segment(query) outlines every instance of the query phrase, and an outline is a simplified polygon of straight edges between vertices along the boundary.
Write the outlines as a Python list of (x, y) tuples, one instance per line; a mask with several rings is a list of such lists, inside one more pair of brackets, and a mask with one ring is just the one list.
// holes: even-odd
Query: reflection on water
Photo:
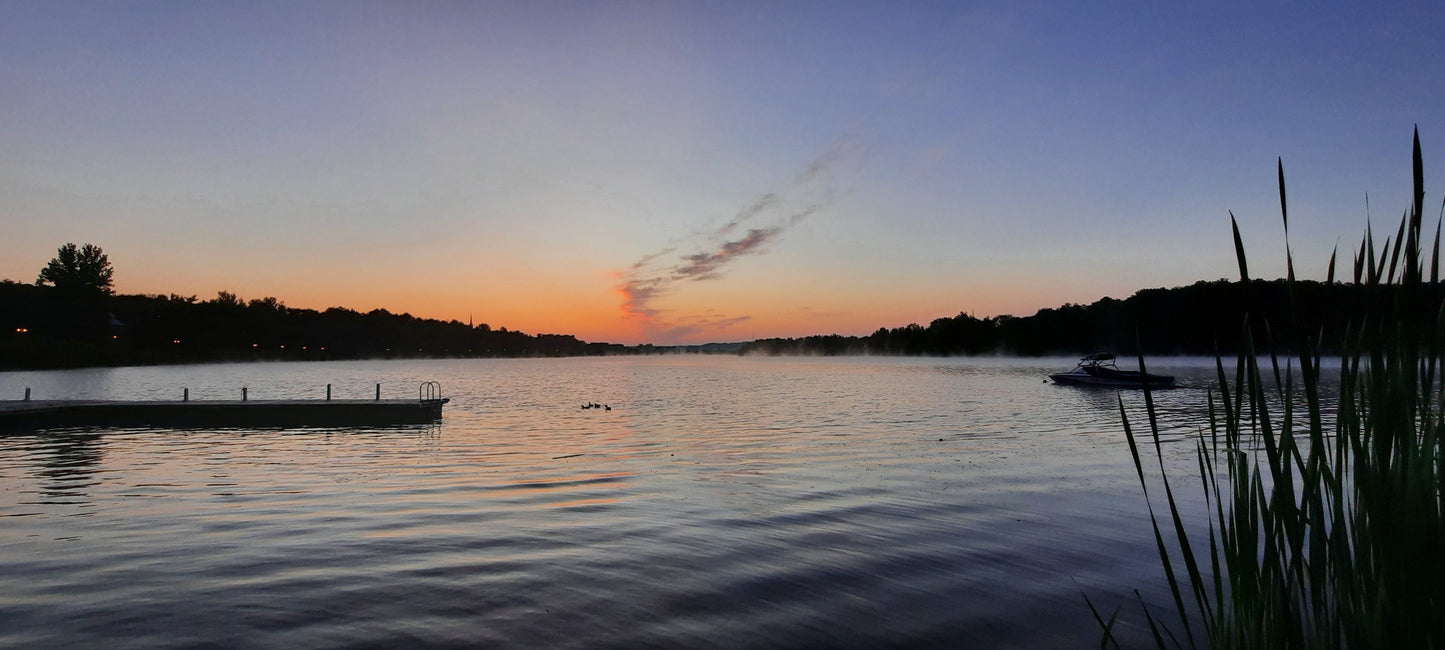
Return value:
[(39, 494), (52, 502), (59, 503), (66, 499), (73, 499), (69, 503), (88, 504), (86, 488), (95, 484), (94, 478), (102, 457), (102, 435), (92, 432), (52, 433), (44, 439), (32, 439), (32, 449), (37, 458), (34, 473), (39, 480)]
[[(1121, 398), (1132, 419), (1143, 417), (1139, 394), (1052, 386), (1041, 379), (1069, 360), (843, 359), (742, 359), (728, 356), (602, 359), (247, 364), (46, 373), (0, 373), (0, 396), (31, 386), (43, 396), (154, 400), (190, 387), (193, 399), (223, 398), (243, 384), (257, 397), (320, 397), (329, 382), (339, 397), (369, 397), (376, 381), (398, 398), (424, 380), (439, 380), (452, 400), (440, 425), (378, 429), (284, 430), (75, 430), (0, 437), (0, 566), (9, 580), (0, 600), (0, 646), (222, 646), (475, 645), (568, 647), (707, 646), (1074, 646), (1097, 643), (1098, 630), (1079, 594), (1082, 588), (1101, 606), (1133, 608), (1133, 588), (1167, 611), (1148, 522), (1118, 421)], [(1212, 364), (1185, 361), (1150, 368), (1179, 375), (1186, 387), (1158, 395), (1167, 467), (1178, 474), (1193, 471), (1193, 437), (1202, 431)], [(1121, 623), (1122, 636), (1143, 641), (1147, 633), (1135, 616)], [(614, 410), (578, 408), (594, 401)]]

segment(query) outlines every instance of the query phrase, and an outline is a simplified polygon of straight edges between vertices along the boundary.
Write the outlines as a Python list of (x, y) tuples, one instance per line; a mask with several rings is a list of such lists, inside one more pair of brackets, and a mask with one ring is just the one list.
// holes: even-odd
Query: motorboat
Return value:
[(1147, 385), (1150, 389), (1173, 388), (1175, 384), (1174, 376), (1148, 374), (1140, 371), (1120, 370), (1116, 365), (1114, 354), (1103, 353), (1085, 355), (1072, 371), (1048, 375), (1056, 384), (1126, 388), (1143, 388)]

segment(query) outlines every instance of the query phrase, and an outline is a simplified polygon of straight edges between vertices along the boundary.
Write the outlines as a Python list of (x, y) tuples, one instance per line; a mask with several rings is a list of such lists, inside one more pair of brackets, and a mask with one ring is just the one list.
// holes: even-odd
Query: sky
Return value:
[(1410, 137), (1417, 126), (1424, 151), (1427, 213), (1439, 212), (1445, 179), (1445, 5), (1427, 2), (502, 2), (68, 2), (0, 0), (0, 278), (30, 283), (64, 242), (100, 244), (114, 266), (116, 292), (279, 299), (291, 308), (376, 310), (617, 343), (681, 344), (834, 333), (858, 335), (959, 314), (1027, 316), (1042, 308), (1237, 276), (1229, 214), (1237, 217), (1255, 277), (1279, 277), (1286, 267), (1276, 168), (1283, 162), (1289, 198), (1289, 245), (1299, 277), (1323, 279), (1332, 250), (1348, 262), (1368, 224), (1391, 236), (1410, 201)]

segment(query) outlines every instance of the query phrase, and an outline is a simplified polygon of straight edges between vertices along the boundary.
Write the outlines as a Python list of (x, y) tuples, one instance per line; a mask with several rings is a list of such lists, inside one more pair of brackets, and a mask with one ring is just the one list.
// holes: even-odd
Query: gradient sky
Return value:
[(1040, 308), (1237, 275), (1227, 212), (1238, 216), (1255, 276), (1278, 277), (1284, 268), (1275, 167), (1282, 156), (1289, 189), (1292, 245), (1301, 277), (1321, 279), (1334, 246), (1348, 259), (1370, 216), (1384, 239), (1409, 204), (1410, 131), (1418, 124), (1425, 153), (1427, 204), (1436, 212), (1445, 182), (1445, 5), (1434, 3), (877, 2), (5, 2), (0, 15), (0, 277), (31, 283), (60, 244), (91, 242), (108, 251), (119, 293), (275, 296), (291, 307), (376, 309), (610, 342), (690, 343), (829, 333), (859, 334), (960, 313), (1029, 315)]

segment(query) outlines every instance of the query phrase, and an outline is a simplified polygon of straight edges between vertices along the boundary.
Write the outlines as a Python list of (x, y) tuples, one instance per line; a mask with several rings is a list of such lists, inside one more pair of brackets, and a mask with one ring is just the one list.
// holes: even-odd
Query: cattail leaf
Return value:
[(1401, 251), (1407, 249), (1405, 245), (1407, 224), (1409, 221), (1409, 214), (1402, 215), (1402, 217), (1399, 228), (1396, 235), (1393, 248), (1390, 247), (1387, 239), (1386, 249), (1391, 251), (1389, 266), (1389, 274), (1382, 277), (1388, 282), (1396, 278), (1397, 264), (1400, 258)]
[(1285, 181), (1281, 157), (1277, 159), (1277, 170), (1281, 212), (1282, 216), (1284, 229), (1287, 240), (1288, 234), (1288, 224), (1287, 207)]
[(1416, 125), (1413, 138), (1412, 166), (1413, 176), (1414, 200), (1414, 209), (1418, 212), (1423, 210), (1424, 190), (1424, 180), (1422, 155), (1418, 129), (1418, 125)]
[(1241, 279), (1247, 283), (1249, 280), (1246, 257), (1242, 240), (1235, 217), (1230, 210), (1230, 216), (1236, 253)]
[[(1431, 259), (1431, 272), (1430, 281), (1432, 285), (1437, 284), (1439, 280), (1439, 266), (1440, 252), (1441, 232), (1442, 222), (1445, 222), (1445, 214), (1439, 219), (1437, 219), (1437, 225)], [(1442, 213), (1445, 213), (1445, 201), (1442, 201)]]
[(1353, 260), (1353, 280), (1355, 284), (1360, 284), (1362, 278), (1363, 266), (1364, 260), (1362, 256), (1363, 248), (1363, 243), (1361, 249), (1355, 253)]

